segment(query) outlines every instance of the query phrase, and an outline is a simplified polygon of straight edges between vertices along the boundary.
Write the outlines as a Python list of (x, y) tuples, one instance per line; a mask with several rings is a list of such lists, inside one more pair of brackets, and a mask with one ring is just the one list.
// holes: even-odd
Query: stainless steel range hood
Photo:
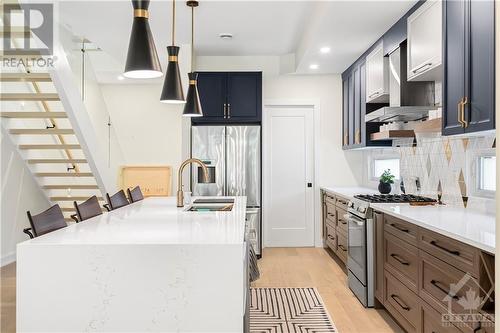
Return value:
[(388, 107), (383, 107), (368, 114), (364, 117), (366, 122), (380, 122), (411, 121), (421, 120), (428, 117), (428, 111), (435, 108), (435, 91), (434, 82), (430, 81), (426, 82), (407, 82), (407, 65), (406, 42), (405, 41), (389, 55), (389, 71), (390, 102)]

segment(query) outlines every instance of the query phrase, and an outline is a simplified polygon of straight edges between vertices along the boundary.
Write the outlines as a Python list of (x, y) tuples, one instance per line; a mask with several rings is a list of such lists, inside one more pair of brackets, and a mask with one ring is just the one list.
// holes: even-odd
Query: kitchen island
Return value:
[(17, 250), (17, 332), (243, 332), (246, 309), (248, 284), (245, 233), (246, 197), (236, 197), (232, 211), (187, 212), (185, 208), (177, 208), (175, 198), (150, 198), (19, 244)]

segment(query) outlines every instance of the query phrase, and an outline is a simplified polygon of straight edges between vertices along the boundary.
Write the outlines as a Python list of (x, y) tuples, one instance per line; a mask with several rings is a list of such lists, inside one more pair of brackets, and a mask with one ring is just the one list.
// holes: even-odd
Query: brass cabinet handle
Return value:
[(348, 250), (341, 244), (338, 245), (338, 246), (342, 251), (346, 252)]
[(468, 127), (468, 123), (465, 118), (465, 106), (468, 102), (468, 100), (467, 95), (465, 98), (464, 96), (461, 106), (461, 122), (463, 123), (463, 127), (466, 128)]
[(356, 144), (360, 144), (361, 142), (360, 134), (360, 130), (358, 128), (356, 131), (355, 138), (355, 142)]
[(462, 120), (462, 113), (463, 97), (457, 105), (457, 119), (460, 124), (461, 127), (464, 128), (464, 124)]
[(346, 134), (348, 133), (344, 134), (344, 145), (348, 145), (348, 134)]
[(402, 232), (409, 233), (409, 230), (407, 229), (405, 229), (397, 225), (397, 224), (392, 223), (389, 225), (396, 229)]

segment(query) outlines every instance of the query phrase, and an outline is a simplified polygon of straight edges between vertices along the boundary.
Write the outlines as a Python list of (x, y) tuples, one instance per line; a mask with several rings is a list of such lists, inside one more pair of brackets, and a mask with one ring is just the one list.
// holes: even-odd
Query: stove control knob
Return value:
[(366, 212), (366, 208), (364, 207), (358, 207), (358, 211), (361, 213), (365, 213)]
[(349, 202), (348, 204), (348, 208), (353, 208), (354, 207), (354, 203), (353, 202)]

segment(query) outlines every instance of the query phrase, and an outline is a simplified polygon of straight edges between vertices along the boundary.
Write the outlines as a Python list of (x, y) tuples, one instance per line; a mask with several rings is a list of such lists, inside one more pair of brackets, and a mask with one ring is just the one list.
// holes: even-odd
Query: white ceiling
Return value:
[[(339, 73), (344, 70), (411, 7), (415, 4), (417, 0), (368, 1), (219, 1), (202, 0), (195, 12), (196, 32), (195, 49), (196, 55), (282, 55), (294, 53), (296, 60), (296, 72), (301, 73)], [(64, 1), (59, 3), (59, 18), (77, 35), (85, 37), (101, 48), (105, 54), (97, 57), (99, 61), (96, 70), (116, 71), (116, 77), (123, 69), (127, 52), (132, 20), (132, 6), (129, 0), (119, 1)], [(166, 46), (171, 44), (171, 1), (152, 0), (150, 7), (150, 22), (159, 54), (161, 59), (166, 59)], [(190, 44), (190, 10), (183, 1), (177, 1), (177, 45)], [(223, 40), (219, 38), (219, 33), (230, 33), (234, 36), (232, 40)], [(329, 46), (332, 51), (328, 54), (320, 54), (319, 49), (324, 46)], [(319, 65), (318, 70), (312, 70), (308, 67), (313, 63)]]

